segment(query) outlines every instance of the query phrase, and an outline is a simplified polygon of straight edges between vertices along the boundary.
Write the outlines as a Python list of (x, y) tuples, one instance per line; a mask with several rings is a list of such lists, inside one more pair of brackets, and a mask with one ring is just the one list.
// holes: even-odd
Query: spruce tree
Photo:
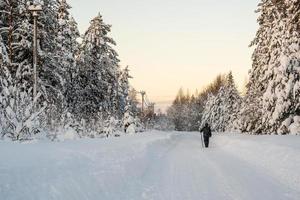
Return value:
[(300, 74), (300, 31), (299, 27), (300, 19), (300, 1), (284, 1), (284, 3), (276, 4), (279, 15), (279, 20), (274, 29), (275, 32), (278, 37), (274, 38), (274, 42), (279, 46), (272, 51), (270, 62), (268, 66), (268, 83), (266, 87), (266, 90), (263, 96), (263, 107), (264, 111), (262, 117), (265, 124), (264, 132), (269, 133), (284, 134), (293, 133), (295, 134), (300, 132), (300, 126), (299, 122), (300, 112), (300, 102), (299, 98), (300, 88), (299, 80)]
[(113, 39), (108, 36), (111, 26), (104, 23), (101, 15), (100, 14), (90, 21), (90, 26), (84, 35), (81, 47), (81, 52), (79, 56), (79, 70), (77, 79), (78, 91), (76, 95), (77, 101), (75, 101), (74, 110), (77, 116), (80, 116), (86, 119), (93, 118), (99, 111), (105, 118), (114, 113), (116, 109), (114, 104), (118, 91), (118, 73), (119, 75), (118, 55), (112, 46), (116, 44)]
[(276, 8), (271, 0), (262, 0), (258, 7), (257, 12), (261, 14), (258, 19), (259, 27), (255, 37), (250, 46), (255, 47), (252, 57), (252, 68), (249, 74), (249, 82), (247, 86), (247, 92), (244, 98), (243, 105), (239, 114), (240, 117), (239, 124), (241, 130), (246, 132), (259, 133), (263, 130), (263, 122), (261, 116), (262, 112), (262, 96), (266, 89), (266, 85), (268, 81), (267, 74), (268, 67), (270, 60), (272, 49), (276, 48), (276, 46), (272, 45), (274, 38), (274, 26), (278, 21), (278, 14)]
[[(130, 74), (129, 75), (129, 70), (128, 65), (125, 69), (120, 72), (118, 83), (118, 100), (117, 105), (118, 115), (123, 114), (125, 113), (125, 109), (126, 105), (130, 105), (132, 103), (128, 102), (130, 101), (129, 95), (130, 89), (129, 79), (132, 78)], [(133, 112), (133, 110), (130, 111)]]
[(189, 99), (190, 97), (184, 93), (183, 89), (181, 88), (178, 92), (178, 93), (174, 101), (173, 102), (171, 107), (167, 110), (168, 116), (173, 122), (175, 126), (175, 130), (180, 131), (187, 131), (189, 122), (188, 119), (188, 109)]
[(57, 17), (59, 26), (58, 26), (56, 54), (57, 54), (57, 61), (60, 66), (62, 70), (63, 84), (63, 103), (62, 107), (57, 115), (61, 115), (60, 123), (67, 124), (67, 121), (64, 119), (74, 118), (71, 116), (69, 106), (72, 105), (68, 103), (72, 101), (70, 93), (75, 92), (76, 88), (73, 88), (74, 84), (74, 80), (77, 75), (77, 68), (76, 57), (79, 53), (79, 44), (77, 40), (80, 36), (78, 29), (77, 24), (74, 18), (70, 16), (69, 9), (72, 7), (64, 0), (60, 0), (59, 5)]
[(211, 125), (212, 130), (219, 132), (231, 131), (235, 129), (235, 122), (237, 119), (237, 115), (240, 108), (241, 98), (235, 85), (232, 74), (231, 72), (227, 75), (225, 85), (221, 87), (217, 95), (210, 95), (205, 106), (202, 119), (201, 126), (202, 127), (207, 123)]
[[(59, 23), (57, 39), (57, 49), (56, 51), (58, 55), (58, 62), (61, 66), (64, 72), (64, 86), (71, 82), (74, 78), (76, 74), (77, 69), (76, 68), (76, 57), (79, 52), (79, 44), (77, 40), (80, 36), (77, 26), (77, 24), (73, 17), (70, 16), (69, 9), (71, 8), (69, 4), (67, 4), (65, 0), (59, 0), (58, 17), (58, 23)], [(65, 87), (64, 93), (66, 93), (67, 88)]]
[(228, 132), (229, 131), (237, 129), (237, 127), (235, 123), (238, 118), (238, 114), (240, 109), (240, 104), (241, 106), (242, 99), (236, 87), (232, 73), (233, 72), (230, 72), (227, 77), (226, 88), (226, 93), (224, 99), (224, 111), (225, 109), (224, 116), (224, 123), (228, 123), (227, 124), (225, 128)]
[[(28, 86), (24, 83), (22, 84), (17, 80), (21, 80), (18, 76), (14, 78), (11, 73), (7, 66), (8, 66), (7, 62), (2, 61), (6, 59), (0, 59), (1, 68), (0, 71), (0, 124), (0, 134), (1, 138), (5, 137), (10, 138), (13, 140), (23, 140), (30, 139), (38, 130), (40, 126), (39, 122), (41, 122), (39, 119), (40, 114), (44, 112), (45, 106), (42, 108), (36, 108), (37, 101), (40, 95), (40, 93), (33, 101), (32, 96), (32, 86), (28, 90)], [(1, 53), (1, 57), (6, 55)], [(18, 66), (21, 67), (22, 65)], [(20, 69), (17, 70), (20, 71)]]
[(259, 5), (260, 16), (258, 20), (260, 26), (256, 36), (252, 44), (255, 48), (253, 55), (253, 65), (250, 74), (250, 80), (247, 89), (247, 94), (244, 100), (243, 107), (240, 114), (240, 122), (242, 130), (260, 134), (285, 134), (298, 132), (299, 122), (299, 105), (297, 95), (299, 91), (299, 36), (299, 1), (267, 0), (263, 0)]
[(213, 131), (215, 127), (213, 127), (215, 122), (215, 118), (214, 116), (216, 108), (217, 108), (216, 105), (215, 100), (216, 102), (216, 96), (212, 94), (209, 94), (206, 101), (203, 112), (202, 111), (202, 116), (201, 120), (200, 129), (207, 123), (210, 125)]
[(30, 14), (27, 9), (26, 0), (11, 0), (7, 1), (3, 1), (0, 5), (0, 34), (8, 56), (7, 66), (13, 79), (19, 79), (15, 81), (21, 85), (25, 84), (29, 88), (32, 84), (32, 27), (31, 18)]

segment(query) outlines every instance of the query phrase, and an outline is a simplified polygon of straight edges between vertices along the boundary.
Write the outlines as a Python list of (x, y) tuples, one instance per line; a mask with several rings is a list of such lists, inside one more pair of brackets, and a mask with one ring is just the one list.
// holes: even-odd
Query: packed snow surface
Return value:
[(31, 143), (16, 143), (5, 141), (0, 141), (0, 199), (7, 200), (104, 200), (278, 200), (300, 200), (300, 136), (257, 136), (226, 134), (215, 135), (212, 140), (212, 145), (210, 149), (202, 149), (199, 133), (155, 132), (148, 132), (143, 134), (123, 136), (119, 138), (67, 140), (60, 142), (39, 141)]

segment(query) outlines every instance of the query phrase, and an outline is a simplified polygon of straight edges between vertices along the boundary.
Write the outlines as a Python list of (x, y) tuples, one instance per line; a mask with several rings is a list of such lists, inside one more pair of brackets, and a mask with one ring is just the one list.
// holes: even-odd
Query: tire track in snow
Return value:
[[(242, 198), (237, 199), (250, 199), (248, 200), (256, 199), (256, 200), (260, 199), (264, 200), (269, 199), (287, 200), (288, 199), (297, 200), (300, 195), (300, 191), (295, 190), (292, 186), (290, 188), (288, 184), (284, 184), (282, 180), (278, 180), (278, 177), (275, 177), (264, 168), (257, 165), (248, 161), (247, 158), (242, 158), (239, 156), (235, 155), (235, 152), (229, 152), (224, 149), (216, 143), (210, 153), (208, 159), (212, 164), (215, 168), (215, 171), (220, 175), (220, 179), (226, 180), (227, 185), (232, 185), (231, 187), (235, 193), (239, 191)], [(235, 150), (238, 151), (238, 148)]]
[(137, 188), (136, 199), (155, 200), (166, 199), (179, 200), (183, 199), (188, 200), (200, 199), (207, 200), (213, 199), (232, 200), (261, 200), (275, 200), (288, 199), (295, 200), (299, 193), (281, 184), (272, 177), (267, 175), (263, 169), (259, 168), (224, 151), (214, 143), (213, 148), (209, 149), (201, 149), (200, 136), (193, 134), (180, 134), (176, 133), (170, 139), (162, 141), (154, 142), (148, 145), (146, 153), (142, 159), (132, 164), (131, 168), (137, 169), (137, 163), (144, 163), (135, 175), (135, 179), (139, 180), (139, 185)]

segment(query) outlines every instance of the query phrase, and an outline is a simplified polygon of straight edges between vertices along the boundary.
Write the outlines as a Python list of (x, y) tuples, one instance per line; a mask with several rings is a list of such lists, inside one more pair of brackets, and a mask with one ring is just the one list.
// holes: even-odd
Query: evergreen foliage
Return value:
[(201, 124), (202, 128), (207, 122), (211, 127), (213, 131), (220, 132), (231, 131), (235, 129), (236, 126), (235, 123), (240, 108), (241, 98), (237, 89), (236, 88), (231, 71), (227, 76), (225, 84), (221, 87), (219, 91), (216, 95), (210, 94), (207, 101), (202, 117)]
[(175, 125), (175, 130), (182, 131), (198, 131), (201, 123), (202, 116), (205, 106), (205, 105), (208, 100), (210, 94), (217, 94), (220, 89), (225, 83), (226, 79), (224, 75), (218, 75), (213, 82), (203, 89), (200, 93), (197, 92), (191, 96), (188, 91), (186, 95), (183, 90), (184, 89), (180, 89), (171, 107), (167, 111), (167, 117), (170, 121), (169, 123)]
[[(76, 22), (69, 12), (71, 6), (64, 0), (43, 0), (39, 1), (31, 0), (9, 0), (0, 2), (0, 63), (1, 67), (0, 76), (0, 99), (1, 103), (0, 114), (1, 136), (11, 138), (15, 140), (29, 139), (37, 132), (45, 129), (50, 130), (52, 139), (57, 139), (56, 132), (73, 129), (79, 134), (90, 136), (103, 133), (108, 126), (111, 130), (121, 129), (119, 122), (108, 125), (104, 122), (121, 121), (126, 113), (126, 105), (135, 118), (138, 112), (136, 99), (130, 97), (130, 86), (129, 82), (130, 76), (128, 66), (124, 70), (120, 70), (118, 55), (114, 48), (116, 44), (108, 35), (112, 27), (104, 23), (100, 14), (91, 21), (91, 25), (83, 36), (81, 45), (77, 40), (80, 36)], [(33, 4), (40, 4), (43, 8), (38, 17), (38, 85), (39, 97), (33, 100), (32, 90), (33, 86), (33, 18), (27, 7)]]
[(299, 55), (300, 49), (300, 32), (299, 25), (300, 1), (296, 0), (263, 0), (259, 5), (258, 11), (260, 15), (258, 19), (259, 27), (256, 36), (251, 45), (256, 47), (253, 56), (253, 65), (250, 74), (250, 80), (247, 89), (248, 89), (240, 115), (240, 119), (241, 130), (258, 134), (280, 134), (299, 133), (300, 129), (299, 120), (299, 97), (300, 83), (299, 85), (300, 59)]
[(76, 86), (76, 93), (72, 93), (77, 97), (70, 97), (78, 100), (74, 101), (72, 106), (74, 114), (87, 120), (94, 118), (96, 113), (100, 113), (105, 119), (111, 115), (116, 115), (118, 96), (119, 77), (120, 71), (118, 61), (117, 54), (111, 45), (115, 45), (114, 40), (108, 36), (111, 26), (104, 23), (101, 15), (100, 14), (92, 20), (89, 27), (84, 36), (80, 50), (79, 61), (78, 63), (79, 67)]

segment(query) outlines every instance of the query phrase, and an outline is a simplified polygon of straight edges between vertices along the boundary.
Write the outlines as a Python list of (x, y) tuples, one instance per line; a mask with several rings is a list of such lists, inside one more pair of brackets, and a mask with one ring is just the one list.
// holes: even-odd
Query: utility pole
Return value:
[(146, 92), (145, 91), (141, 91), (140, 93), (142, 96), (142, 108), (141, 112), (142, 110), (142, 116), (144, 113), (144, 108), (145, 98)]
[(116, 99), (117, 97), (116, 107), (117, 111), (116, 112), (118, 116), (119, 118), (119, 116), (121, 112), (120, 113), (119, 99), (119, 75), (118, 73), (116, 80), (115, 79), (116, 83), (116, 91), (117, 89), (116, 97), (117, 95)]
[(33, 97), (34, 101), (37, 95), (37, 20), (39, 12), (43, 11), (42, 10), (42, 6), (40, 5), (32, 5), (28, 7), (28, 9), (32, 14), (34, 21), (34, 27), (33, 34), (34, 32), (33, 45), (33, 61), (34, 75), (33, 80), (34, 78), (33, 93)]

